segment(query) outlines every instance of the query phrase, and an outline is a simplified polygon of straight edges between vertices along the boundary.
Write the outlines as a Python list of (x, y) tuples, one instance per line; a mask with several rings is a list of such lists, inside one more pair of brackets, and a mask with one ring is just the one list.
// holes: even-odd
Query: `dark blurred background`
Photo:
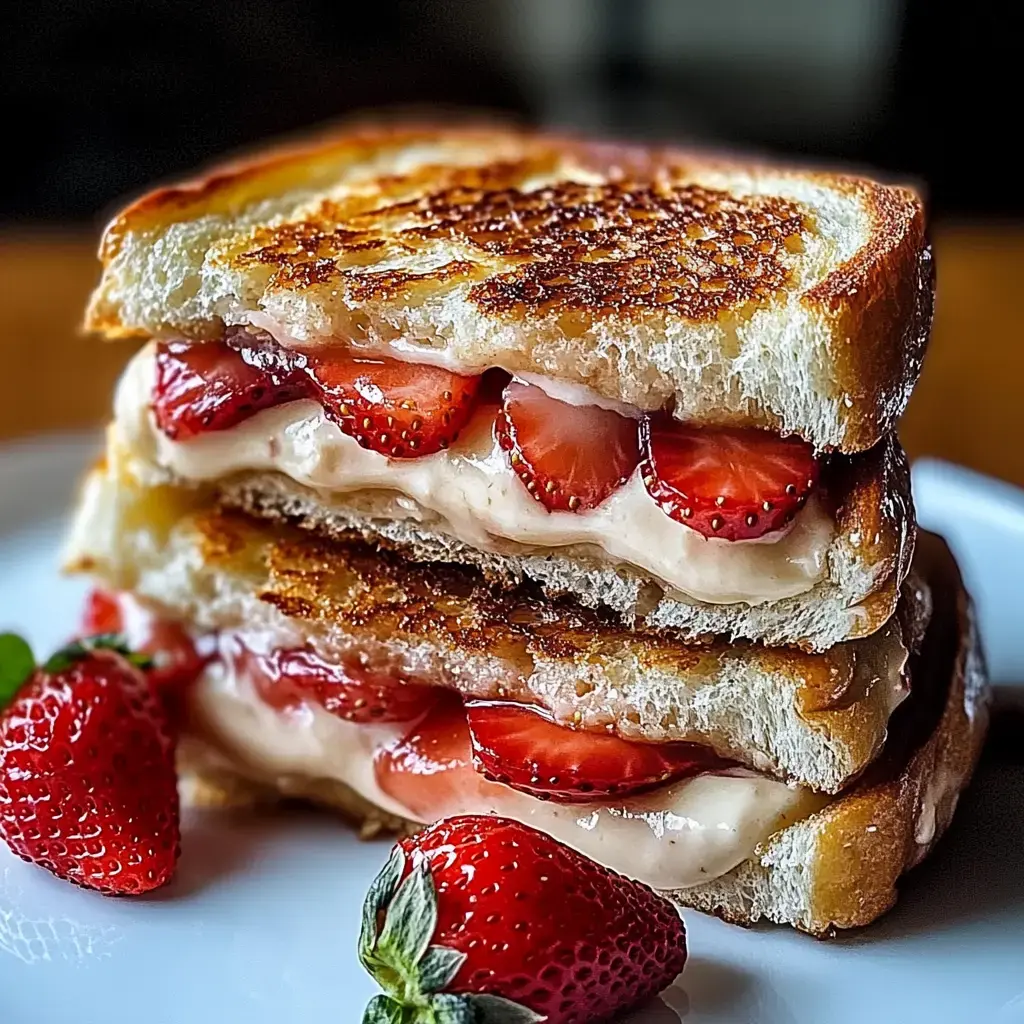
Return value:
[(97, 277), (96, 241), (101, 223), (127, 196), (262, 140), (381, 108), (468, 108), (541, 124), (630, 137), (701, 143), (860, 165), (895, 179), (912, 179), (927, 190), (939, 281), (934, 329), (924, 373), (899, 430), (910, 455), (934, 454), (1024, 485), (1019, 382), (1024, 376), (1024, 339), (1018, 297), (1024, 274), (1024, 191), (1016, 186), (1021, 101), (1019, 9), (1003, 0), (509, 0), (29, 0), (6, 5), (0, 27), (0, 88), (6, 184), (0, 188), (0, 363), (9, 386), (0, 405), (0, 439), (97, 425), (109, 415), (109, 396), (127, 353), (124, 346), (87, 343), (78, 336), (82, 311)]
[[(956, 4), (942, 0), (372, 0), (239, 0), (220, 3), (197, 0), (38, 0), (8, 7), (0, 40), (0, 95), (7, 120), (7, 186), (0, 191), (0, 221), (93, 221), (123, 195), (261, 139), (371, 108), (435, 104), (499, 111), (521, 120), (630, 136), (722, 144), (850, 161), (926, 182), (934, 215), (1020, 214), (1022, 194), (1002, 172), (984, 176), (984, 167), (998, 161), (1016, 166), (1019, 44), (1008, 3), (984, 0)], [(995, 187), (977, 186), (979, 172)]]

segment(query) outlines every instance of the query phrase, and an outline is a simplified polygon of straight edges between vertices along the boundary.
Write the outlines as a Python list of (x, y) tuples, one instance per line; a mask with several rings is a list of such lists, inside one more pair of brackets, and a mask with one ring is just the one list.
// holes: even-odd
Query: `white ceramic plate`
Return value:
[[(373, 989), (353, 954), (359, 909), (365, 888), (387, 853), (386, 843), (361, 843), (327, 815), (288, 813), (262, 819), (187, 814), (180, 872), (174, 884), (150, 900), (112, 900), (74, 889), (0, 850), (0, 1022), (11, 1024), (341, 1024), (357, 1020)], [(930, 861), (906, 881), (899, 907), (873, 928), (824, 944), (782, 928), (744, 931), (694, 913), (686, 914), (692, 960), (664, 998), (629, 1017), (637, 1024), (891, 1024), (1024, 1024), (1024, 770), (990, 762), (962, 802), (955, 827)], [(85, 583), (60, 579), (56, 569), (63, 514), (80, 468), (96, 446), (92, 439), (64, 437), (0, 449), (0, 629), (17, 628), (43, 651), (65, 639), (76, 620)], [(1024, 681), (1024, 619), (1018, 592), (1024, 576), (1024, 498), (1018, 491), (940, 463), (918, 465), (916, 484), (922, 522), (949, 535), (980, 604), (988, 653), (997, 677), (1007, 684)]]

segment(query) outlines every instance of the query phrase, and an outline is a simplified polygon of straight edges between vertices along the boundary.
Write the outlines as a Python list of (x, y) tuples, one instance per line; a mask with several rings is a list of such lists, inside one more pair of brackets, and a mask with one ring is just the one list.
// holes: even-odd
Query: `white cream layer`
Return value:
[[(442, 777), (432, 820), (464, 813), (495, 814), (527, 822), (608, 866), (663, 890), (683, 889), (720, 876), (751, 856), (772, 833), (807, 816), (827, 801), (809, 791), (749, 773), (698, 776), (616, 804), (560, 804), (541, 800), (480, 777), (476, 793), (446, 802)], [(195, 713), (235, 768), (265, 782), (300, 777), (337, 780), (378, 807), (410, 820), (416, 817), (378, 787), (373, 770), (373, 754), (403, 733), (400, 726), (365, 726), (346, 722), (310, 704), (291, 711), (277, 711), (258, 697), (247, 678), (229, 665), (215, 663), (197, 683), (192, 697)]]
[(131, 362), (118, 389), (115, 427), (128, 450), (187, 480), (210, 481), (243, 471), (277, 471), (325, 497), (363, 491), (394, 493), (393, 514), (455, 536), (459, 540), (480, 550), (527, 553), (578, 545), (598, 549), (614, 564), (635, 566), (679, 594), (708, 603), (760, 603), (784, 599), (810, 590), (826, 573), (826, 555), (834, 534), (834, 523), (813, 497), (787, 530), (754, 541), (734, 542), (706, 537), (667, 516), (648, 495), (638, 472), (598, 508), (582, 513), (549, 512), (527, 493), (492, 434), (494, 409), (483, 406), (450, 450), (415, 459), (395, 460), (363, 448), (326, 418), (318, 403), (302, 400), (264, 411), (233, 428), (181, 442), (170, 441), (156, 426), (149, 406), (155, 369), (152, 348), (145, 348)]

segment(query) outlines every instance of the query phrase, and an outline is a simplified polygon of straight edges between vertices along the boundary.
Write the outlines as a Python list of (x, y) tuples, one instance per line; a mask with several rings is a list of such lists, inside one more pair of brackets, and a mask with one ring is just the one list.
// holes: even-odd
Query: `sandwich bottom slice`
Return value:
[[(883, 747), (891, 714), (908, 697), (908, 655), (919, 650), (931, 613), (931, 588), (918, 570), (903, 581), (897, 612), (870, 635), (815, 653), (738, 641), (686, 642), (684, 631), (647, 625), (628, 628), (608, 609), (594, 609), (575, 598), (550, 599), (534, 581), (507, 588), (494, 584), (478, 567), (435, 561), (415, 561), (356, 538), (333, 540), (218, 506), (193, 488), (149, 487), (110, 466), (93, 474), (86, 486), (72, 542), (72, 562), (100, 577), (109, 589), (131, 593), (187, 627), (195, 637), (230, 636), (247, 649), (313, 647), (324, 665), (375, 673), (454, 691), (466, 700), (513, 700), (541, 707), (556, 723), (592, 734), (611, 728), (620, 738), (657, 744), (687, 742), (752, 769), (821, 792), (838, 793), (866, 768)], [(565, 729), (552, 737), (564, 746)]]
[[(700, 678), (733, 663), (734, 681), (767, 677), (763, 648), (741, 644), (729, 655), (602, 626), (543, 599), (534, 605), (498, 591), (483, 617), (471, 570), (406, 563), (362, 545), (332, 544), (212, 508), (182, 512), (179, 493), (169, 489), (80, 518), (71, 561), (123, 596), (111, 600), (132, 641), (156, 634), (154, 615), (177, 622), (162, 634), (178, 636), (204, 668), (188, 691), (181, 755), (187, 795), (205, 804), (299, 797), (342, 811), (368, 833), (405, 830), (459, 813), (493, 813), (528, 821), (607, 865), (659, 888), (678, 902), (744, 925), (765, 918), (819, 935), (868, 923), (893, 905), (899, 875), (921, 861), (944, 830), (975, 764), (987, 721), (987, 689), (971, 606), (950, 553), (938, 538), (923, 534), (915, 567), (917, 600), (907, 598), (896, 675), (902, 700), (894, 700), (887, 671), (869, 681), (885, 690), (884, 748), (839, 795), (825, 794), (742, 751), (724, 751), (713, 721), (705, 723), (702, 743), (674, 729), (673, 715), (701, 706)], [(654, 728), (647, 703), (623, 701), (640, 662), (671, 667), (662, 682), (681, 688), (676, 705), (662, 695)], [(838, 663), (858, 661), (854, 654), (820, 666), (800, 652), (772, 651), (790, 675), (821, 673), (836, 682)], [(839, 727), (844, 706), (864, 701), (865, 680), (851, 676), (822, 724)], [(576, 681), (532, 689), (538, 661), (559, 667)], [(603, 724), (591, 701), (595, 664), (603, 673)], [(763, 734), (783, 726), (765, 690)]]

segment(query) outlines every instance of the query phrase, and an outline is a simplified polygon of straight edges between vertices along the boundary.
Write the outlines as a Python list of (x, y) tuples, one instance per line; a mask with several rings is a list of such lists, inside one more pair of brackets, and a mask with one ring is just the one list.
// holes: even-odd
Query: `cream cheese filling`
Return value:
[(483, 405), (451, 449), (416, 459), (396, 460), (363, 448), (326, 417), (319, 403), (299, 401), (262, 411), (233, 428), (184, 441), (172, 441), (157, 428), (150, 407), (155, 361), (152, 347), (145, 348), (133, 359), (117, 388), (115, 432), (134, 457), (189, 481), (211, 481), (244, 471), (276, 471), (317, 492), (324, 501), (361, 492), (392, 494), (387, 514), (444, 532), (477, 549), (503, 553), (544, 554), (568, 547), (598, 550), (611, 564), (634, 567), (683, 597), (714, 604), (773, 602), (809, 591), (825, 575), (827, 555), (836, 526), (814, 496), (787, 529), (754, 541), (732, 542), (704, 536), (664, 514), (647, 493), (638, 471), (599, 507), (583, 513), (548, 512), (524, 489), (492, 433), (494, 408)]
[[(542, 800), (480, 777), (475, 791), (446, 799), (443, 777), (438, 781), (438, 802), (430, 817), (434, 820), (458, 814), (494, 814), (527, 822), (609, 867), (665, 891), (686, 888), (719, 877), (750, 857), (771, 834), (809, 815), (826, 803), (828, 798), (779, 781), (739, 770), (731, 774), (698, 776), (631, 798), (605, 804), (565, 804)], [(193, 713), (233, 768), (259, 781), (287, 785), (296, 776), (340, 782), (383, 810), (414, 821), (416, 817), (378, 786), (373, 769), (373, 754), (403, 733), (401, 725), (366, 726), (344, 721), (313, 705), (278, 712), (259, 697), (246, 676), (229, 663), (213, 663), (192, 690)]]

